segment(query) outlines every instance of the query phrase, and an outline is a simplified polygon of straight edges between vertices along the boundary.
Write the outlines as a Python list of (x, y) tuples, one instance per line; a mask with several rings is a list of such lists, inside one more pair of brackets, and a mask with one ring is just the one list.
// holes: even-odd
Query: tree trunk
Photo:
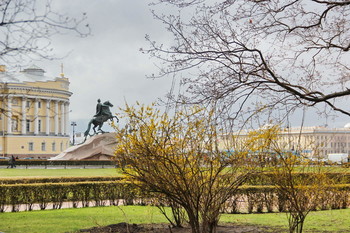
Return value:
[(203, 222), (202, 225), (202, 233), (216, 233), (217, 231), (217, 229), (218, 221), (214, 220), (215, 221), (211, 221)]
[(193, 211), (189, 210), (186, 210), (189, 220), (189, 223), (191, 227), (192, 233), (201, 233), (201, 232), (199, 221), (199, 217), (197, 213), (196, 215)]

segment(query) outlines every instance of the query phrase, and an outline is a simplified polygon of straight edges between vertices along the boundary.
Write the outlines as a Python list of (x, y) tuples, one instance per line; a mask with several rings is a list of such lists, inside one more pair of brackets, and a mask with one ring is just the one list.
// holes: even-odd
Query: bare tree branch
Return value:
[(179, 15), (158, 15), (154, 12), (155, 18), (162, 21), (174, 39), (170, 46), (159, 44), (146, 37), (150, 44), (150, 48), (142, 50), (161, 62), (159, 73), (152, 77), (162, 77), (172, 74), (180, 74), (184, 77), (182, 81), (187, 88), (187, 101), (194, 103), (203, 103), (212, 101), (221, 102), (220, 106), (227, 108), (234, 108), (245, 114), (247, 112), (243, 106), (250, 105), (257, 99), (261, 100), (262, 105), (274, 108), (282, 107), (287, 104), (293, 109), (302, 105), (312, 107), (318, 107), (321, 102), (335, 111), (350, 116), (350, 110), (346, 107), (339, 105), (337, 101), (348, 97), (350, 93), (349, 84), (350, 78), (350, 58), (348, 53), (350, 46), (350, 1), (321, 1), (317, 0), (285, 1), (254, 1), (232, 0), (216, 3), (205, 2), (200, 4), (196, 1), (174, 0), (170, 1), (162, 0), (161, 3), (169, 3), (179, 7)]
[(49, 59), (53, 58), (53, 49), (51, 45), (51, 38), (56, 35), (72, 32), (81, 37), (84, 37), (90, 34), (90, 30), (89, 25), (85, 23), (87, 18), (85, 12), (77, 19), (61, 13), (55, 12), (52, 8), (50, 0), (5, 0), (0, 3), (0, 28), (1, 32), (0, 39), (0, 58), (2, 64), (10, 65), (19, 63), (23, 64), (24, 60), (41, 59)]

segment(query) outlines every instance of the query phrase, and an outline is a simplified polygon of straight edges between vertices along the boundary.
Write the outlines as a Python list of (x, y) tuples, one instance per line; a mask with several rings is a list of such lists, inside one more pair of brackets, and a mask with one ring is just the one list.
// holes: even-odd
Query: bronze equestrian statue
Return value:
[[(114, 106), (108, 101), (105, 101), (102, 105), (100, 99), (98, 99), (98, 103), (96, 107), (96, 113), (90, 121), (88, 125), (88, 127), (84, 134), (85, 140), (84, 138), (84, 142), (85, 142), (88, 135), (91, 136), (92, 136), (99, 133), (106, 133), (101, 129), (103, 125), (107, 120), (111, 120), (113, 123), (113, 118), (116, 118), (117, 124), (119, 121), (119, 119), (111, 113), (110, 108)], [(93, 126), (94, 134), (90, 135), (89, 133), (91, 128), (91, 124), (95, 125)], [(97, 132), (96, 129), (97, 125), (98, 127)]]

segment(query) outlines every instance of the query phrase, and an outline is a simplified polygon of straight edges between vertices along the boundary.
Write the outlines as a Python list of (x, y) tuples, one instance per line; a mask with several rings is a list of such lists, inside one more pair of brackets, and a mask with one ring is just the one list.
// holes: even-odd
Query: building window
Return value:
[(46, 151), (46, 144), (47, 143), (43, 142), (41, 144), (41, 149), (42, 151)]
[(38, 108), (41, 108), (41, 103), (42, 102), (38, 101)]
[(30, 132), (30, 120), (26, 120), (26, 131), (29, 132)]
[(60, 151), (63, 151), (63, 143), (61, 141), (60, 146)]
[(35, 150), (34, 149), (34, 143), (33, 142), (29, 142), (28, 146), (28, 150), (31, 151)]
[(41, 132), (41, 120), (38, 120), (38, 132)]
[(52, 144), (52, 151), (56, 151), (56, 143), (54, 141)]
[(29, 108), (30, 106), (30, 101), (26, 101), (26, 107)]

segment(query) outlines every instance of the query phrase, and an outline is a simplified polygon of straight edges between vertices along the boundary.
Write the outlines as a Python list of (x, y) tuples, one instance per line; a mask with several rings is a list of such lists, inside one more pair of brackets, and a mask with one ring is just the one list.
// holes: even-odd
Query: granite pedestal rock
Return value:
[(116, 144), (115, 133), (106, 133), (102, 134), (99, 134), (89, 138), (82, 144), (70, 147), (58, 155), (50, 159), (51, 160), (107, 160), (111, 160), (114, 156), (114, 148)]

